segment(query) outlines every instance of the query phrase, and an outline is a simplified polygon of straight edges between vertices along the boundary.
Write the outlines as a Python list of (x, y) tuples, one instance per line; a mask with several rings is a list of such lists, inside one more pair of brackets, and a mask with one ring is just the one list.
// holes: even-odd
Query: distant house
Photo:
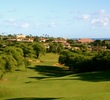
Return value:
[(17, 36), (16, 34), (16, 38), (26, 38), (26, 36), (22, 34), (18, 34)]
[(63, 45), (66, 49), (70, 49), (71, 48), (70, 43), (67, 43), (67, 40), (64, 38), (55, 38), (53, 42), (59, 43), (63, 44)]
[(21, 41), (26, 42), (33, 42), (35, 40), (32, 38), (25, 38)]
[(16, 41), (21, 42), (33, 42), (35, 40), (32, 38), (25, 38), (19, 37), (21, 38), (17, 38)]
[(53, 42), (65, 43), (67, 42), (65, 38), (56, 38), (56, 40), (55, 38)]
[(49, 43), (44, 43), (45, 48), (48, 49), (50, 48)]
[(16, 41), (23, 41), (24, 37), (18, 37), (17, 36)]
[(47, 39), (45, 38), (40, 38), (40, 42), (46, 42)]
[(26, 38), (26, 36), (21, 34), (17, 35), (16, 34), (16, 38), (10, 38), (6, 40), (11, 41), (25, 42), (33, 42), (34, 40), (34, 38)]
[(80, 43), (89, 43), (94, 42), (94, 40), (87, 38), (80, 38), (82, 39), (78, 39), (77, 42)]
[(65, 42), (67, 43), (63, 43), (65, 48), (68, 49), (70, 49), (71, 48), (70, 43), (69, 43)]

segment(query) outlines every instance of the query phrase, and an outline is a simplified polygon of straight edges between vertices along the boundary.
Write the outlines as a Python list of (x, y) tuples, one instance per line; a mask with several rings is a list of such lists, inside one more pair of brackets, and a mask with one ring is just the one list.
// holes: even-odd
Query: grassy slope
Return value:
[(55, 67), (57, 66), (56, 62), (57, 64), (58, 55), (50, 54), (43, 56), (39, 59), (43, 62), (37, 62), (33, 64), (41, 65), (39, 66), (30, 66), (28, 70), (27, 68), (27, 71), (18, 71), (14, 73), (9, 73), (5, 75), (4, 80), (0, 82), (0, 100), (4, 99), (9, 100), (109, 100), (110, 98), (110, 71), (98, 72), (91, 73), (73, 74), (64, 73), (61, 67)]

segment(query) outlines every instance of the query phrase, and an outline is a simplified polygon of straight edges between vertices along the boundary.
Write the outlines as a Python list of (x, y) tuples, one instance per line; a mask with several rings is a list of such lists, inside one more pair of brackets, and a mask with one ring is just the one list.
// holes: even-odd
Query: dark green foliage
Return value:
[(1, 77), (0, 78), (2, 79), (4, 74), (7, 72), (11, 72), (15, 71), (16, 65), (17, 67), (17, 62), (13, 57), (12, 55), (4, 55), (6, 54), (0, 56), (0, 75)]
[(0, 58), (0, 79), (2, 79), (3, 75), (4, 75), (6, 70), (5, 69), (5, 64), (6, 64), (5, 60), (1, 57)]
[(34, 36), (34, 41), (37, 42), (41, 41), (40, 40), (40, 39), (37, 35), (35, 38)]
[(103, 70), (110, 69), (110, 51), (100, 51), (102, 52), (98, 52), (98, 53), (94, 58), (93, 56), (93, 61), (94, 65), (98, 66), (94, 69), (99, 70)]
[(91, 45), (96, 46), (104, 46), (105, 45), (104, 41), (100, 40), (95, 40), (95, 41), (91, 43)]
[(102, 42), (104, 42), (106, 47), (108, 48), (106, 49), (110, 49), (110, 40), (105, 40)]
[(54, 53), (60, 53), (63, 49), (64, 51), (64, 48), (62, 44), (61, 43), (57, 43), (53, 42), (54, 43), (50, 43), (49, 48), (49, 50), (47, 51)]
[(39, 43), (35, 43), (33, 46), (33, 48), (36, 54), (36, 56), (38, 59), (40, 54), (45, 54), (46, 53), (46, 49), (43, 44)]
[(72, 45), (73, 45), (77, 42), (75, 40), (71, 39), (67, 39), (67, 42), (71, 44)]
[(4, 49), (4, 53), (8, 54), (6, 55), (10, 55), (17, 61), (17, 65), (18, 67), (24, 65), (23, 58), (24, 60), (23, 53), (22, 49), (10, 46), (9, 46)]
[(24, 57), (32, 57), (34, 53), (34, 51), (32, 45), (31, 45), (27, 43), (20, 43), (17, 45), (15, 45), (23, 50)]
[(59, 63), (64, 64), (66, 64), (68, 57), (73, 53), (67, 50), (64, 51), (63, 50), (60, 54), (59, 59)]
[(17, 62), (13, 57), (12, 55), (3, 55), (2, 58), (5, 62), (4, 67), (4, 68), (6, 71), (7, 72), (13, 72), (14, 71), (16, 66), (17, 66)]
[(69, 70), (73, 70), (75, 72), (84, 72), (97, 71), (110, 69), (110, 51), (103, 51), (101, 52), (100, 52), (93, 56), (89, 56), (81, 54), (78, 54), (70, 52), (64, 52), (60, 54), (59, 58), (59, 62), (62, 64), (64, 64), (69, 67)]
[(0, 56), (0, 73), (1, 79), (5, 73), (8, 72), (12, 72), (21, 67), (25, 67), (26, 69), (26, 65), (27, 67), (30, 63), (29, 64), (28, 60), (23, 57), (23, 52), (21, 48), (19, 48), (11, 46), (7, 46), (7, 47), (3, 49), (2, 54)]

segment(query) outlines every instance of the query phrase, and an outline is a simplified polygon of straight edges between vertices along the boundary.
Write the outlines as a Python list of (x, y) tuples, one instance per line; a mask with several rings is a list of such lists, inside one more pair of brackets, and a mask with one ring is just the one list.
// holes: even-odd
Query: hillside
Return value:
[(66, 70), (65, 72), (65, 67), (62, 65), (58, 64), (58, 55), (56, 54), (46, 54), (46, 55), (37, 60), (32, 60), (33, 64), (28, 67), (27, 70), (19, 70), (13, 73), (7, 73), (4, 77), (4, 79), (0, 81), (0, 100), (109, 100), (110, 96), (110, 86), (109, 88), (110, 80), (110, 71), (94, 72), (88, 73), (72, 74), (68, 71)]

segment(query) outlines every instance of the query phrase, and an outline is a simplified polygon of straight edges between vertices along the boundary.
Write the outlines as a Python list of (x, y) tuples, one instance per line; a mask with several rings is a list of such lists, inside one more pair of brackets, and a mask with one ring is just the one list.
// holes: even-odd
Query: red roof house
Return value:
[(78, 39), (77, 42), (80, 43), (89, 43), (94, 42), (94, 40), (87, 38), (80, 38), (82, 39)]

